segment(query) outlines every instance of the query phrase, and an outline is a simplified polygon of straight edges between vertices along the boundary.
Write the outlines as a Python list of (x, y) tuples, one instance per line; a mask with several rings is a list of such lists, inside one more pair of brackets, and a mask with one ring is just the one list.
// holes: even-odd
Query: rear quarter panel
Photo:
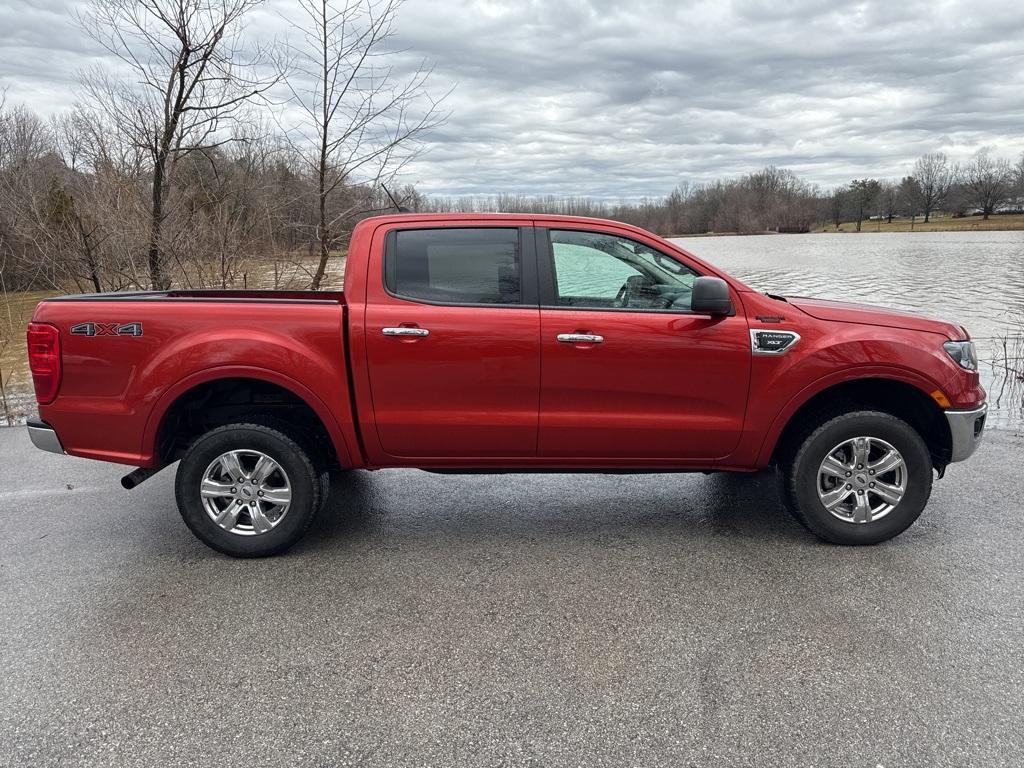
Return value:
[[(69, 454), (139, 466), (153, 466), (155, 441), (161, 418), (176, 398), (197, 384), (217, 378), (246, 376), (279, 384), (306, 400), (324, 422), (342, 460), (351, 458), (355, 444), (345, 359), (343, 305), (337, 302), (199, 301), (161, 298), (136, 300), (67, 300), (43, 302), (37, 308), (33, 320), (52, 324), (61, 331), (63, 374), (59, 395), (52, 404), (39, 407), (41, 418), (55, 428)], [(70, 334), (71, 326), (81, 323), (142, 323), (142, 336), (87, 336)]]

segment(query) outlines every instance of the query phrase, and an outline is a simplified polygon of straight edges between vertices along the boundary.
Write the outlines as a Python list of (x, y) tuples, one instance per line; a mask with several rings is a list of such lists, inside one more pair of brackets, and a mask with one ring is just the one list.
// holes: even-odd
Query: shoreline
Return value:
[(931, 228), (899, 229), (893, 228), (871, 229), (863, 226), (861, 233), (851, 229), (818, 229), (805, 232), (779, 232), (772, 230), (749, 232), (711, 232), (687, 234), (673, 234), (662, 236), (669, 240), (722, 237), (741, 237), (789, 235), (804, 236), (808, 235), (837, 234), (855, 235), (866, 234), (931, 234), (935, 233), (1000, 232), (1024, 232), (1024, 226), (1010, 226), (1012, 227), (944, 228)]
[(948, 232), (952, 233), (971, 232), (1005, 232), (1024, 231), (1024, 214), (1001, 214), (985, 220), (978, 216), (956, 218), (948, 216), (935, 216), (926, 224), (920, 219), (913, 222), (904, 218), (894, 218), (892, 222), (865, 220), (861, 222), (861, 232), (856, 232), (856, 222), (844, 222), (837, 228), (830, 224), (824, 227), (816, 227), (806, 232), (780, 232), (772, 230), (745, 232), (710, 232), (686, 234), (674, 234), (665, 236), (669, 238), (736, 237), (789, 234), (801, 235), (814, 234), (855, 234), (929, 233)]

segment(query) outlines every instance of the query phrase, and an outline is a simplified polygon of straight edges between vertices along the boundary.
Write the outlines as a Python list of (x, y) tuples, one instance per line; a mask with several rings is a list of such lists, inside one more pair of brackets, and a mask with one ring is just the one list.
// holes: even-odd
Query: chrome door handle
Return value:
[(414, 327), (386, 327), (382, 329), (383, 335), (388, 336), (411, 337), (425, 337), (429, 335), (429, 329)]
[(570, 333), (568, 334), (557, 334), (557, 341), (565, 343), (591, 343), (596, 344), (604, 342), (604, 336), (593, 334)]

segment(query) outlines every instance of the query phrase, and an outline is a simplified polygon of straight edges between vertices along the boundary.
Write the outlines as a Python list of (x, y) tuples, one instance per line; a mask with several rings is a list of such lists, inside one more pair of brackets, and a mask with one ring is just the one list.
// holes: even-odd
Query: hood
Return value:
[(968, 338), (966, 330), (961, 326), (908, 312), (869, 305), (800, 297), (786, 297), (787, 302), (814, 318), (829, 321), (873, 325), (878, 326), (927, 332), (943, 335), (952, 340), (964, 340)]

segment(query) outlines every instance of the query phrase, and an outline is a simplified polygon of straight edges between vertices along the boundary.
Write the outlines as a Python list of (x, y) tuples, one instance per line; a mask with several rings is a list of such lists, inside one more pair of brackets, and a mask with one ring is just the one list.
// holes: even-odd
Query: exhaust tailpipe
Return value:
[(121, 478), (121, 485), (127, 490), (131, 490), (161, 470), (159, 469), (138, 468)]

